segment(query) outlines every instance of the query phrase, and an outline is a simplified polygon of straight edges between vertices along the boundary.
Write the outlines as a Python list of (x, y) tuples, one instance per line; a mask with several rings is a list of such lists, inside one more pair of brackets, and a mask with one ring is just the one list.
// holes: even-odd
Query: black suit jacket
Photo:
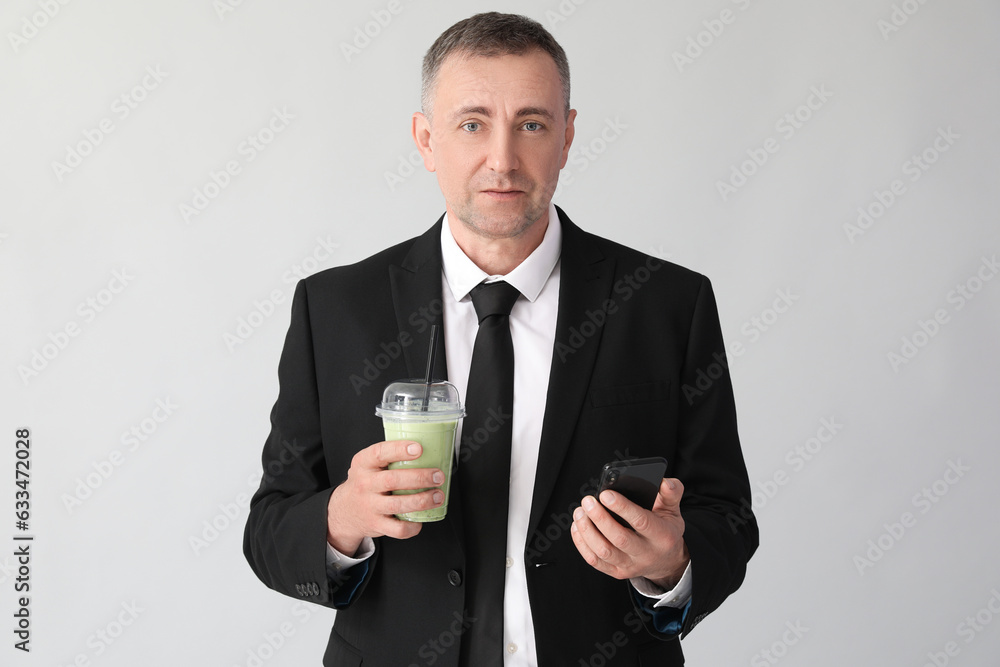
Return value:
[[(669, 473), (685, 484), (682, 511), (693, 571), (693, 600), (682, 630), (686, 634), (740, 585), (759, 538), (750, 507), (749, 485), (737, 434), (735, 408), (713, 292), (706, 277), (582, 231), (560, 210), (563, 237), (556, 337), (526, 543), (508, 549), (525, 561), (539, 665), (683, 665), (680, 641), (663, 640), (645, 609), (635, 604), (629, 585), (590, 568), (578, 553), (569, 534), (571, 514), (584, 494), (593, 493), (602, 464), (621, 457), (665, 456)], [(291, 322), (279, 367), (280, 392), (271, 415), (272, 429), (263, 451), (263, 483), (253, 499), (245, 534), (245, 553), (256, 574), (268, 586), (287, 595), (332, 607), (344, 581), (328, 579), (325, 566), (327, 505), (332, 488), (344, 481), (354, 453), (385, 438), (374, 409), (387, 382), (423, 375), (431, 324), (442, 321), (440, 219), (429, 231), (356, 264), (324, 271), (299, 282), (293, 302)], [(350, 604), (338, 611), (323, 664), (341, 666), (457, 665), (465, 618), (462, 501), (459, 485), (453, 484), (447, 519), (424, 525), (420, 534), (408, 540), (376, 539), (376, 554)], [(447, 376), (442, 339), (435, 376)]]

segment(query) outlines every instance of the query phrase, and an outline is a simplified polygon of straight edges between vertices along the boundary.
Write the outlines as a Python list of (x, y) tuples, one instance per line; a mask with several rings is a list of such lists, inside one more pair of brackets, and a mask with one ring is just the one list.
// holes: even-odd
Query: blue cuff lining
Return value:
[(688, 601), (685, 606), (680, 608), (664, 607), (654, 608), (655, 600), (640, 594), (632, 588), (632, 595), (641, 609), (651, 617), (653, 627), (667, 639), (675, 637), (680, 634), (689, 611), (691, 607), (692, 601)]
[(367, 559), (362, 562), (347, 569), (343, 570), (339, 573), (340, 581), (331, 578), (330, 583), (333, 588), (333, 592), (331, 598), (335, 609), (347, 608), (368, 572), (370, 559)]

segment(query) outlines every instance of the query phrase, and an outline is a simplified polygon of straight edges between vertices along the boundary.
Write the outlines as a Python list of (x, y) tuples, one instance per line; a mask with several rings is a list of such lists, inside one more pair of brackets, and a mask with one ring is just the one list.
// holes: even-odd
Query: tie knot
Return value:
[(493, 315), (509, 316), (510, 312), (520, 293), (516, 288), (504, 281), (489, 283), (481, 283), (471, 290), (470, 294), (480, 323), (486, 318)]

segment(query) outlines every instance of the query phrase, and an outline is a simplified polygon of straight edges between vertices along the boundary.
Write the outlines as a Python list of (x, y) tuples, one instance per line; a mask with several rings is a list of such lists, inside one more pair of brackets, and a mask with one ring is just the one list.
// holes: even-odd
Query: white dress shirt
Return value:
[[(550, 203), (548, 225), (542, 242), (523, 262), (505, 276), (486, 274), (465, 255), (452, 236), (446, 214), (441, 234), (443, 318), (448, 379), (465, 397), (475, 338), (478, 332), (478, 320), (469, 293), (478, 283), (505, 280), (521, 292), (510, 314), (510, 330), (515, 352), (514, 395), (507, 536), (508, 553), (504, 595), (504, 629), (505, 667), (533, 667), (537, 664), (534, 633), (527, 586), (523, 548), (527, 540), (528, 523), (555, 337), (560, 277), (559, 263), (562, 232), (555, 205)], [(683, 607), (691, 597), (691, 564), (674, 590), (664, 592), (653, 583), (641, 578), (631, 580), (637, 591), (658, 601), (655, 606)], [(328, 545), (327, 565), (338, 571), (356, 564), (375, 553), (373, 540), (366, 538), (354, 558), (348, 558)], [(462, 439), (460, 430), (456, 445), (456, 456)]]

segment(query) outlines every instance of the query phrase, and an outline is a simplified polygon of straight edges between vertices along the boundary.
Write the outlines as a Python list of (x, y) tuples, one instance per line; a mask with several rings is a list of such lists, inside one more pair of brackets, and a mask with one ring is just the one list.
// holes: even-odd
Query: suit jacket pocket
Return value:
[(670, 382), (666, 380), (658, 380), (651, 382), (619, 386), (597, 387), (590, 392), (590, 402), (593, 407), (604, 407), (616, 405), (641, 403), (665, 400), (669, 397)]

